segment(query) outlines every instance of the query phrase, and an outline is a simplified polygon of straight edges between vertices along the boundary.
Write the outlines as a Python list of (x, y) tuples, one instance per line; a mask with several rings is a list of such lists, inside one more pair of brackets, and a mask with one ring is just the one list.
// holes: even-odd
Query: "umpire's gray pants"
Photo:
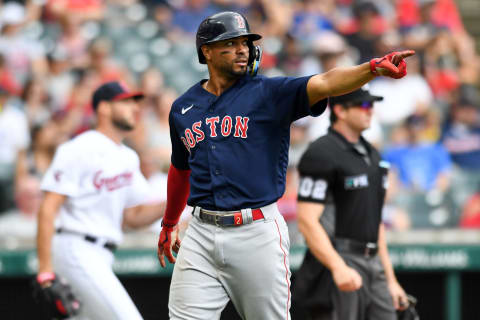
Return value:
[(241, 318), (249, 320), (270, 320), (289, 319), (290, 297), (289, 242), (287, 226), (275, 203), (261, 209), (267, 220), (259, 220), (247, 225), (223, 228), (204, 223), (195, 216), (191, 221), (184, 238), (175, 265), (170, 288), (169, 305), (170, 319), (181, 320), (212, 320), (219, 319), (222, 311), (231, 299)]
[(357, 254), (338, 252), (348, 265), (356, 270), (362, 277), (363, 284), (359, 290), (352, 292), (347, 292), (341, 291), (335, 286), (333, 295), (334, 313), (333, 319), (338, 320), (397, 320), (396, 312), (393, 305), (393, 301), (387, 285), (384, 269), (378, 256), (367, 258)]

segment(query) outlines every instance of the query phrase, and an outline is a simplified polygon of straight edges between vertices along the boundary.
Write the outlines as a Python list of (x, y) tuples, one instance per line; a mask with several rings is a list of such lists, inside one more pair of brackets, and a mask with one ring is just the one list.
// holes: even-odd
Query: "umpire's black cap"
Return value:
[(383, 97), (379, 96), (371, 95), (369, 91), (365, 89), (361, 88), (350, 93), (343, 95), (329, 98), (329, 102), (330, 108), (337, 104), (345, 105), (352, 104), (350, 105), (357, 104), (361, 104), (365, 102), (369, 102), (382, 101)]
[(118, 82), (114, 81), (105, 83), (96, 89), (93, 95), (92, 102), (93, 109), (97, 110), (98, 106), (101, 101), (115, 101), (127, 99), (133, 99), (138, 100), (143, 98), (144, 94), (140, 92), (133, 92), (129, 91), (126, 87)]

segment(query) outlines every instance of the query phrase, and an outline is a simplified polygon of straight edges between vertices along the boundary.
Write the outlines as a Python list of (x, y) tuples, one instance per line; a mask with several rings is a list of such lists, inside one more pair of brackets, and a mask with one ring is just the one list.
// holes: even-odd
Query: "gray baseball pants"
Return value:
[(358, 272), (362, 277), (363, 284), (359, 290), (352, 292), (345, 292), (341, 291), (335, 286), (333, 295), (334, 312), (333, 320), (397, 320), (397, 316), (393, 305), (393, 301), (390, 293), (388, 289), (383, 266), (378, 255), (373, 257), (368, 258), (358, 254), (339, 252), (347, 264)]
[(230, 227), (220, 227), (202, 222), (198, 217), (194, 216), (185, 234), (173, 272), (169, 300), (169, 319), (208, 320), (219, 319), (222, 311), (230, 299), (242, 319), (253, 320), (280, 319), (289, 319), (290, 297), (289, 239), (287, 226), (275, 203), (261, 208), (265, 220), (258, 220), (246, 225)]

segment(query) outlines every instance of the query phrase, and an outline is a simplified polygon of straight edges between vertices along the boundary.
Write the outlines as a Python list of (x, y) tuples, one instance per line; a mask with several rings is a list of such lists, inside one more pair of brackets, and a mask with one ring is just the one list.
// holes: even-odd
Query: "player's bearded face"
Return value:
[(111, 119), (113, 126), (120, 130), (125, 131), (132, 131), (135, 127), (135, 116), (137, 105), (136, 101), (130, 100), (123, 100), (125, 101), (120, 101), (116, 103), (112, 107), (112, 115)]
[(214, 60), (217, 67), (222, 73), (228, 76), (233, 77), (243, 76), (246, 73), (249, 55), (248, 37), (240, 37), (219, 42), (215, 50), (218, 55)]

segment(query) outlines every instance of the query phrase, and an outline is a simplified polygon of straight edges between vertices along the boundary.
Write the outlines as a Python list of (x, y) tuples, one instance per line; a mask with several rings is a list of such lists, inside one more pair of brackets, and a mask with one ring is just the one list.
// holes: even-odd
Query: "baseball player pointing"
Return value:
[(289, 238), (286, 224), (278, 210), (276, 202), (283, 194), (285, 187), (285, 177), (288, 160), (289, 130), (292, 122), (308, 115), (319, 115), (325, 110), (328, 97), (340, 95), (353, 91), (379, 75), (400, 78), (406, 74), (405, 58), (412, 55), (413, 51), (397, 52), (358, 66), (334, 69), (324, 74), (298, 78), (254, 76), (260, 59), (260, 49), (252, 43), (262, 37), (250, 32), (247, 20), (240, 14), (233, 12), (222, 12), (205, 19), (199, 26), (196, 37), (197, 50), (200, 63), (207, 63), (210, 77), (197, 83), (174, 102), (169, 116), (172, 146), (171, 166), (168, 177), (167, 206), (158, 245), (158, 254), (161, 265), (165, 267), (165, 257), (173, 263), (172, 247), (178, 249), (180, 243), (174, 232), (181, 213), (186, 203), (194, 207), (194, 217), (186, 233), (179, 250), (170, 286), (169, 313), (171, 319), (218, 319), (230, 298), (242, 319), (289, 319), (290, 297)]
[[(122, 143), (123, 138), (135, 127), (136, 116), (139, 107), (137, 100), (144, 96), (140, 93), (129, 92), (117, 82), (111, 82), (103, 85), (94, 92), (92, 104), (96, 112), (98, 122), (96, 130), (88, 131), (61, 145), (56, 152), (53, 162), (42, 182), (42, 188), (46, 193), (38, 215), (37, 245), (39, 264), (37, 282), (47, 288), (55, 278), (55, 273), (67, 279), (82, 305), (81, 312), (78, 319), (133, 320), (142, 318), (134, 304), (112, 270), (113, 251), (122, 238), (122, 226), (133, 228), (143, 227), (157, 220), (164, 214), (164, 204), (145, 206), (140, 205), (148, 201), (149, 187), (139, 168), (139, 159), (136, 153)], [(64, 306), (59, 308), (61, 312), (66, 311)]]

